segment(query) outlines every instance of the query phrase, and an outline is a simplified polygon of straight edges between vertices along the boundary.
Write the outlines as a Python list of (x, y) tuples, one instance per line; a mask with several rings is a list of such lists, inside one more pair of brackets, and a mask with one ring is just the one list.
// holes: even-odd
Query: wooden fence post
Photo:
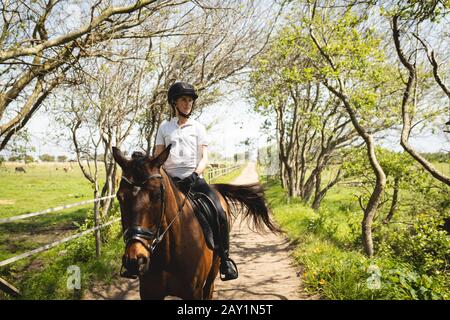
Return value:
[(18, 297), (22, 296), (21, 295), (18, 289), (14, 287), (14, 286), (10, 284), (5, 280), (1, 278), (0, 279), (0, 290), (1, 290), (10, 295), (17, 298)]

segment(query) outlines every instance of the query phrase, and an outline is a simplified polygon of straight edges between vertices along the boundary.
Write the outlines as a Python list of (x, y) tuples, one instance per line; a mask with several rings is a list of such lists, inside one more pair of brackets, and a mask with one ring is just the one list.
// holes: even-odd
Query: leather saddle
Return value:
[(194, 212), (202, 228), (205, 238), (206, 243), (209, 249), (214, 250), (218, 249), (219, 240), (218, 237), (218, 233), (216, 230), (218, 224), (217, 219), (217, 215), (216, 208), (212, 200), (205, 194), (201, 192), (190, 192), (187, 197), (191, 204), (194, 210)]
[(219, 247), (219, 236), (217, 216), (217, 210), (212, 199), (202, 192), (188, 191), (183, 188), (180, 188), (179, 183), (181, 179), (177, 177), (172, 178), (174, 183), (178, 186), (181, 192), (183, 192), (192, 206), (196, 217), (200, 224), (203, 231), (206, 243), (208, 248), (212, 250), (217, 250)]

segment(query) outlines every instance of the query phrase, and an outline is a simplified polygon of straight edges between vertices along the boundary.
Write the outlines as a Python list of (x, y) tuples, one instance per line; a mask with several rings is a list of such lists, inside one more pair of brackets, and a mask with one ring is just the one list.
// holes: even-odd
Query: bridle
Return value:
[(164, 231), (162, 231), (162, 220), (164, 215), (165, 209), (165, 189), (163, 181), (163, 178), (161, 174), (153, 174), (148, 177), (143, 181), (141, 183), (137, 183), (123, 176), (122, 175), (122, 179), (128, 184), (135, 188), (137, 192), (143, 187), (145, 183), (152, 179), (156, 178), (161, 180), (160, 186), (161, 202), (161, 206), (160, 217), (156, 233), (149, 229), (138, 226), (132, 226), (126, 229), (123, 234), (124, 241), (127, 247), (132, 242), (139, 242), (148, 250), (151, 255), (154, 251), (159, 243), (163, 240), (164, 236), (170, 228), (173, 223), (180, 214), (187, 200), (187, 195), (179, 207), (176, 215), (168, 225)]

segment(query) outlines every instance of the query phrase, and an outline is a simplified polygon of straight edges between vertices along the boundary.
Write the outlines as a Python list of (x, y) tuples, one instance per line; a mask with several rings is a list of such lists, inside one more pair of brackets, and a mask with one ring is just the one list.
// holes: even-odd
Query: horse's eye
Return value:
[(116, 194), (118, 200), (120, 201), (124, 201), (124, 196), (122, 192), (118, 192), (117, 195)]

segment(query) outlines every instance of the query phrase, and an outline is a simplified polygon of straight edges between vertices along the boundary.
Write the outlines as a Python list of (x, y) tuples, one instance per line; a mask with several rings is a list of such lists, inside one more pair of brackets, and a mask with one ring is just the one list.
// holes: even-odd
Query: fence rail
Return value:
[(0, 219), (0, 224), (5, 223), (7, 223), (32, 217), (41, 215), (52, 212), (64, 210), (65, 209), (74, 207), (86, 204), (93, 203), (106, 199), (113, 198), (115, 198), (115, 195), (110, 195), (112, 196), (107, 196), (100, 198), (88, 200), (83, 201), (72, 204), (60, 206), (32, 213), (14, 216), (12, 217)]
[(81, 237), (85, 235), (93, 232), (104, 227), (112, 224), (120, 220), (120, 217), (113, 220), (98, 226), (73, 235), (51, 243), (29, 251), (2, 261), (0, 261), (0, 267), (13, 263), (17, 261), (39, 253), (50, 249), (61, 244), (75, 239)]
[(225, 175), (241, 167), (241, 164), (237, 164), (227, 167), (219, 168), (211, 170), (207, 170), (206, 173), (206, 179), (208, 183), (212, 181), (212, 180), (224, 175)]

